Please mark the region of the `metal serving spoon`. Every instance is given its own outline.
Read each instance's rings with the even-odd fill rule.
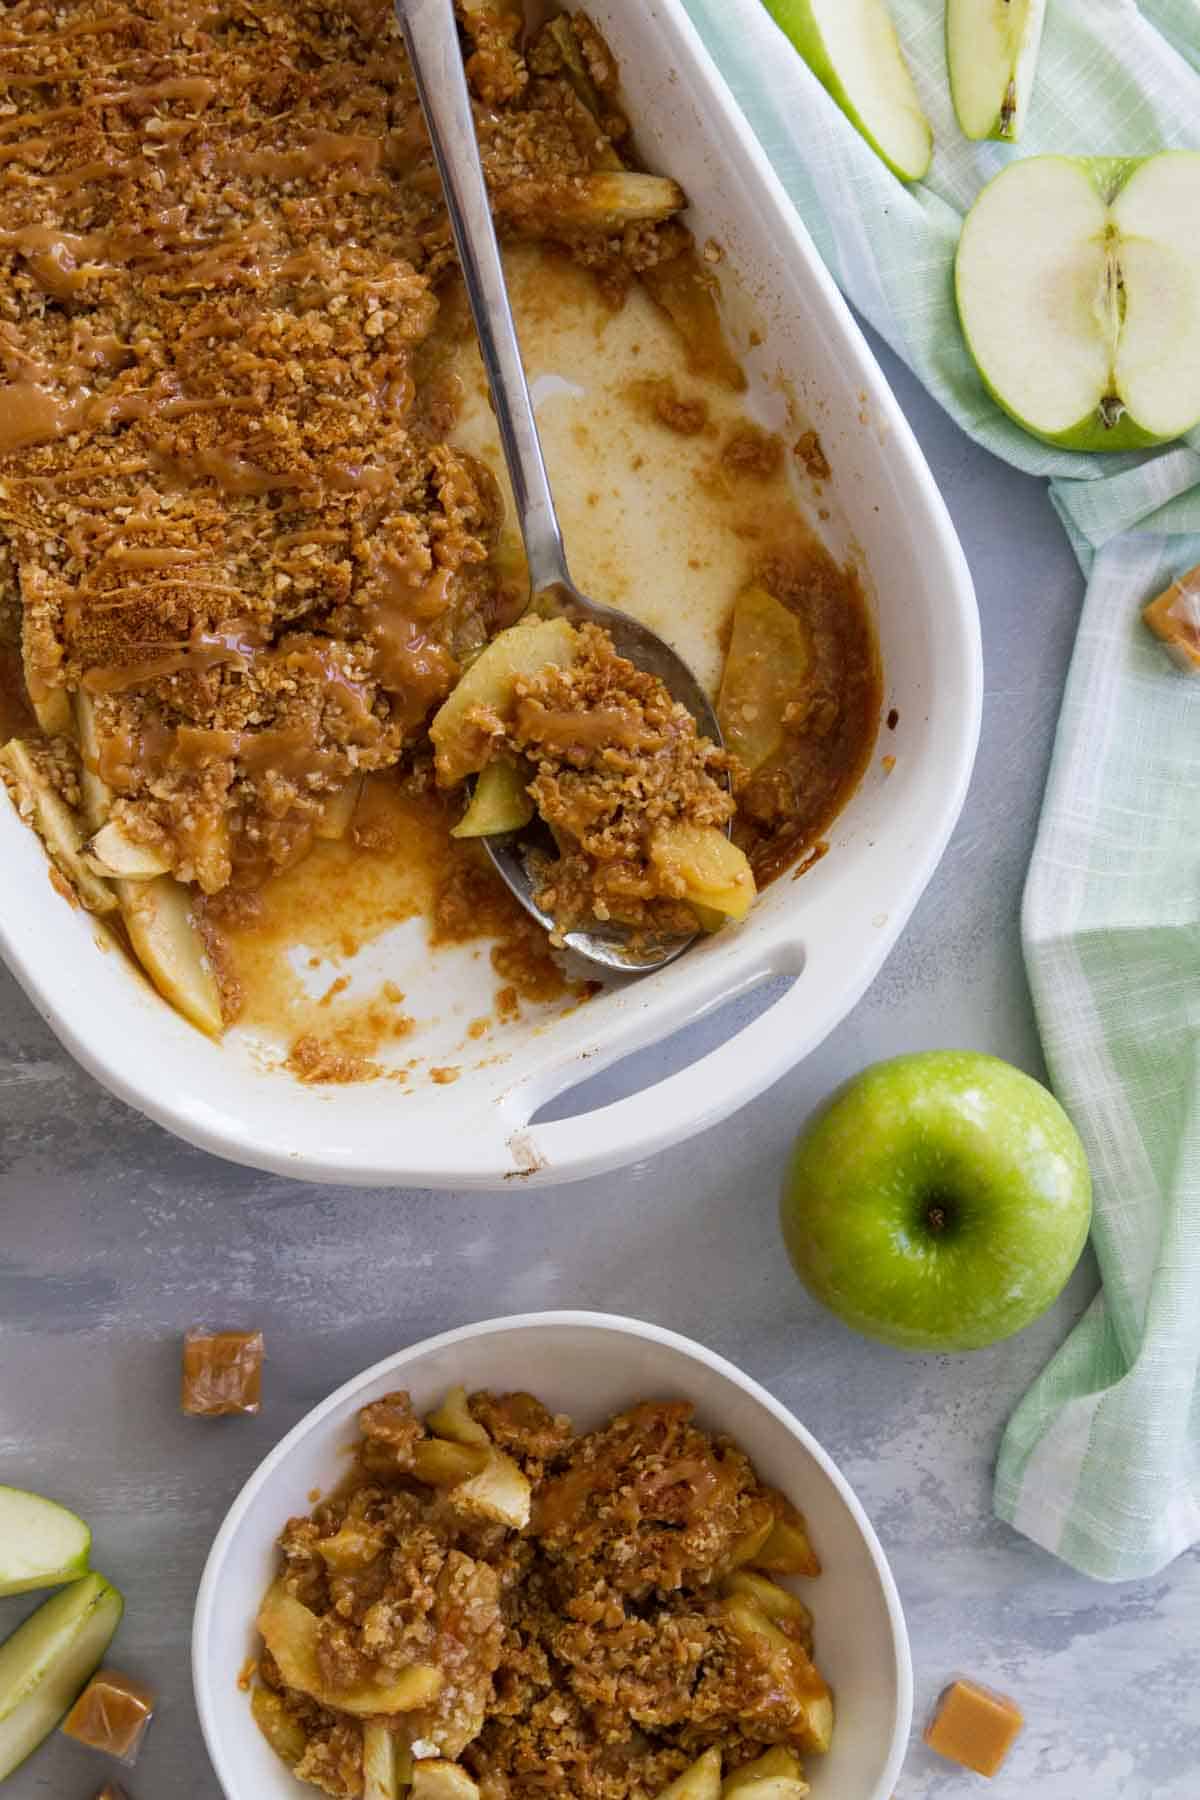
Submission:
[[[719,746],[723,742],[714,709],[688,666],[657,634],[625,613],[585,597],[571,579],[525,375],[481,164],[452,0],[395,0],[395,10],[410,60],[440,175],[510,477],[530,573],[530,603],[541,613],[604,626],[620,654],[658,679],[694,717],[701,733]],[[698,933],[664,938],[632,952],[626,927],[596,928],[565,934],[569,949],[612,970],[642,973],[658,968],[678,956]],[[525,909],[549,930],[555,921],[536,904],[520,831],[482,839],[498,872]]]

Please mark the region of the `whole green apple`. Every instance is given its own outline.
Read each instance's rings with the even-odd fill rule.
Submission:
[[[780,1208],[783,1233],[793,1265],[814,1296],[853,1327],[886,1343],[915,1351],[978,1349],[1014,1333],[1040,1315],[1060,1293],[1083,1250],[1091,1217],[1091,1182],[1083,1145],[1063,1110],[1047,1089],[1009,1064],[981,1052],[937,1051],[907,1055],[871,1066],[836,1094],[799,1135]]]

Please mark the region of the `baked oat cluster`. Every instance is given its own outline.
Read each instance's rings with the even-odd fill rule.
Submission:
[[[687,1402],[643,1402],[583,1436],[530,1395],[456,1391],[422,1422],[401,1391],[363,1408],[354,1471],[338,1493],[281,1533],[282,1568],[258,1615],[264,1642],[252,1704],[262,1730],[299,1777],[334,1795],[356,1796],[385,1768],[400,1791],[485,1800],[556,1794],[578,1800],[654,1800],[702,1758],[730,1777],[762,1760],[795,1784],[771,1793],[806,1793],[798,1757],[827,1748],[833,1721],[829,1691],[812,1661],[811,1617],[802,1602],[773,1575],[820,1572],[800,1517],[731,1440],[698,1430]]]
[[[438,282],[453,266],[449,229],[416,97],[386,0],[351,0],[323,7],[272,0],[135,0],[133,4],[19,2],[6,9],[0,64],[0,631],[21,638],[25,678],[40,720],[71,739],[71,701],[85,695],[112,820],[205,894],[255,882],[303,855],[333,800],[364,772],[392,767],[419,743],[426,719],[511,609],[489,560],[499,525],[498,493],[487,469],[443,440],[453,415],[425,351],[438,313]],[[612,61],[585,18],[545,35],[528,62],[517,49],[521,19],[503,4],[463,9],[464,44],[495,211],[507,231],[562,242],[618,292],[642,268],[681,253],[689,240],[663,216],[683,202],[673,184],[657,182],[657,218],[606,213],[595,172],[619,164]],[[58,757],[66,794],[74,748]]]
[[[563,932],[597,921],[628,926],[635,932],[688,934],[696,931],[696,914],[686,901],[686,883],[668,863],[652,854],[657,831],[674,823],[725,830],[736,809],[731,784],[742,775],[737,760],[698,734],[692,715],[655,679],[616,653],[609,634],[593,624],[578,629],[579,655],[572,667],[551,666],[517,681],[510,720],[495,724],[493,753],[511,752],[528,776],[527,793],[556,838],[557,854],[538,859],[535,899]]]

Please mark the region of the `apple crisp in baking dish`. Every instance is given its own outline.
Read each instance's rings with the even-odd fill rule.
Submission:
[[[802,1518],[783,1496],[762,1484],[749,1460],[730,1439],[697,1429],[689,1402],[642,1402],[583,1436],[530,1395],[455,1390],[422,1421],[401,1391],[362,1408],[353,1471],[335,1495],[286,1524],[279,1539],[281,1567],[258,1612],[262,1647],[250,1701],[259,1727],[297,1776],[333,1795],[449,1800],[516,1800],[516,1796],[571,1795],[573,1800],[708,1800],[761,1785],[764,1800],[805,1794],[801,1756],[828,1749],[833,1727],[832,1697],[813,1661],[812,1618],[803,1601],[774,1577],[820,1573]]]
[[[457,399],[447,353],[465,331],[447,219],[410,75],[384,0],[319,7],[260,1],[73,0],[56,10],[17,0],[0,32],[0,683],[3,775],[16,805],[46,842],[60,892],[106,919],[165,996],[212,1036],[239,1014],[236,955],[271,884],[333,842],[404,858],[422,832],[376,828],[390,801],[449,841],[438,880],[450,895],[488,883],[475,837],[541,817],[554,836],[538,872],[541,900],[563,931],[599,918],[649,932],[718,928],[745,915],[758,886],[808,851],[860,777],[877,725],[880,687],[873,633],[858,583],[800,526],[746,538],[742,577],[729,594],[718,750],[654,682],[617,657],[603,633],[526,619],[524,569],[505,537],[497,473],[456,441]],[[505,239],[581,269],[612,310],[640,285],[674,324],[695,392],[631,368],[630,399],[673,438],[711,431],[704,395],[743,387],[673,180],[637,169],[610,54],[584,14],[555,18],[529,40],[515,9],[465,0],[459,14],[485,169]],[[747,420],[713,451],[725,487],[776,481],[790,447]],[[811,470],[821,451],[812,433],[794,449]]]

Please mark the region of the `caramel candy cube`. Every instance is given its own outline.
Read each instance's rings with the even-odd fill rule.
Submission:
[[[1200,564],[1171,585],[1145,608],[1143,618],[1148,628],[1161,639],[1172,658],[1186,672],[1200,674]]]
[[[956,1680],[942,1695],[936,1714],[924,1734],[926,1744],[945,1758],[981,1775],[991,1777],[998,1772],[1023,1725],[1023,1717],[1015,1702],[967,1680]]]
[[[261,1405],[261,1383],[264,1346],[262,1332],[206,1332],[191,1329],[184,1335],[181,1406],[185,1413],[197,1416],[215,1416],[258,1413]]]
[[[91,1680],[63,1722],[62,1732],[83,1744],[127,1763],[134,1761],[154,1710],[154,1694],[131,1678],[112,1669],[101,1669]]]

